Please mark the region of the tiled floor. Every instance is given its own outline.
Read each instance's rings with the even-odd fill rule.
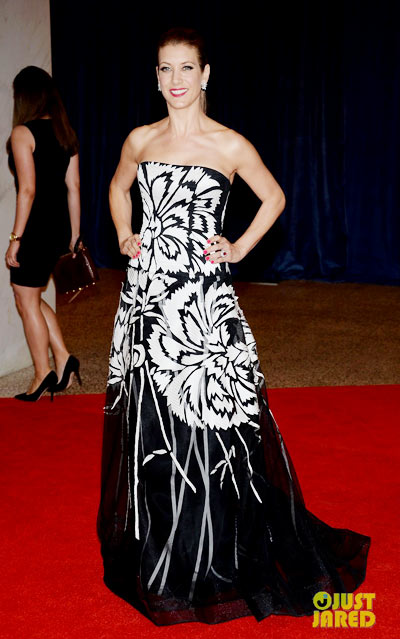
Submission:
[[[269,387],[383,384],[400,383],[400,289],[396,287],[358,284],[332,284],[316,282],[287,281],[275,286],[260,285],[238,282],[235,286],[239,301],[256,338],[262,367]],[[82,388],[74,384],[68,392],[104,392],[106,383],[108,359],[114,317],[124,272],[108,269],[100,269],[101,280],[97,285],[83,292],[69,305],[63,297],[58,300],[57,311],[68,347],[81,360]],[[32,371],[32,367],[0,378],[0,396],[11,396],[28,388]]]

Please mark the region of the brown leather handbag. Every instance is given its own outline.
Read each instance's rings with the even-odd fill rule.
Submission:
[[[57,292],[62,294],[67,293],[76,293],[75,297],[83,289],[94,284],[99,278],[98,272],[87,247],[84,246],[80,236],[74,247],[73,251],[61,256],[56,265],[53,274]]]

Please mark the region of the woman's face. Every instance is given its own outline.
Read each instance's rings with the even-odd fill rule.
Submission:
[[[183,108],[189,106],[199,98],[202,82],[207,82],[209,74],[209,65],[206,65],[202,72],[199,62],[196,48],[183,44],[168,44],[159,49],[159,64],[157,68],[157,74],[162,93],[168,104],[174,108]]]

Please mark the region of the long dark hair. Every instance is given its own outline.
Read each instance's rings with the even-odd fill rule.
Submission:
[[[174,27],[162,33],[158,41],[157,48],[157,57],[159,54],[160,49],[168,44],[183,44],[195,48],[197,53],[200,68],[203,71],[208,61],[205,41],[202,35],[193,28],[181,27]],[[201,91],[201,106],[204,112],[206,113],[207,106],[206,95],[205,91]]]
[[[79,145],[77,137],[71,126],[59,93],[51,76],[44,70],[35,66],[28,66],[21,70],[14,79],[13,83],[14,97],[13,128],[18,125],[47,116],[51,118],[54,132],[60,145],[72,155],[78,152]],[[11,149],[10,138],[7,143],[7,151]]]

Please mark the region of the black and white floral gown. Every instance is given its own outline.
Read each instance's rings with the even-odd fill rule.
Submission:
[[[238,303],[227,264],[210,264],[203,252],[209,237],[220,234],[231,184],[226,176],[209,167],[172,165],[160,162],[142,162],[137,170],[144,211],[140,260],[130,259],[115,321],[106,402],[103,448],[101,500],[98,517],[98,531],[104,563],[106,586],[159,625],[189,621],[218,622],[253,614],[258,621],[271,614],[304,615],[313,613],[312,597],[318,591],[353,592],[364,580],[370,538],[346,529],[333,529],[306,510],[292,462],[268,405],[264,379],[260,369],[255,340]]]

